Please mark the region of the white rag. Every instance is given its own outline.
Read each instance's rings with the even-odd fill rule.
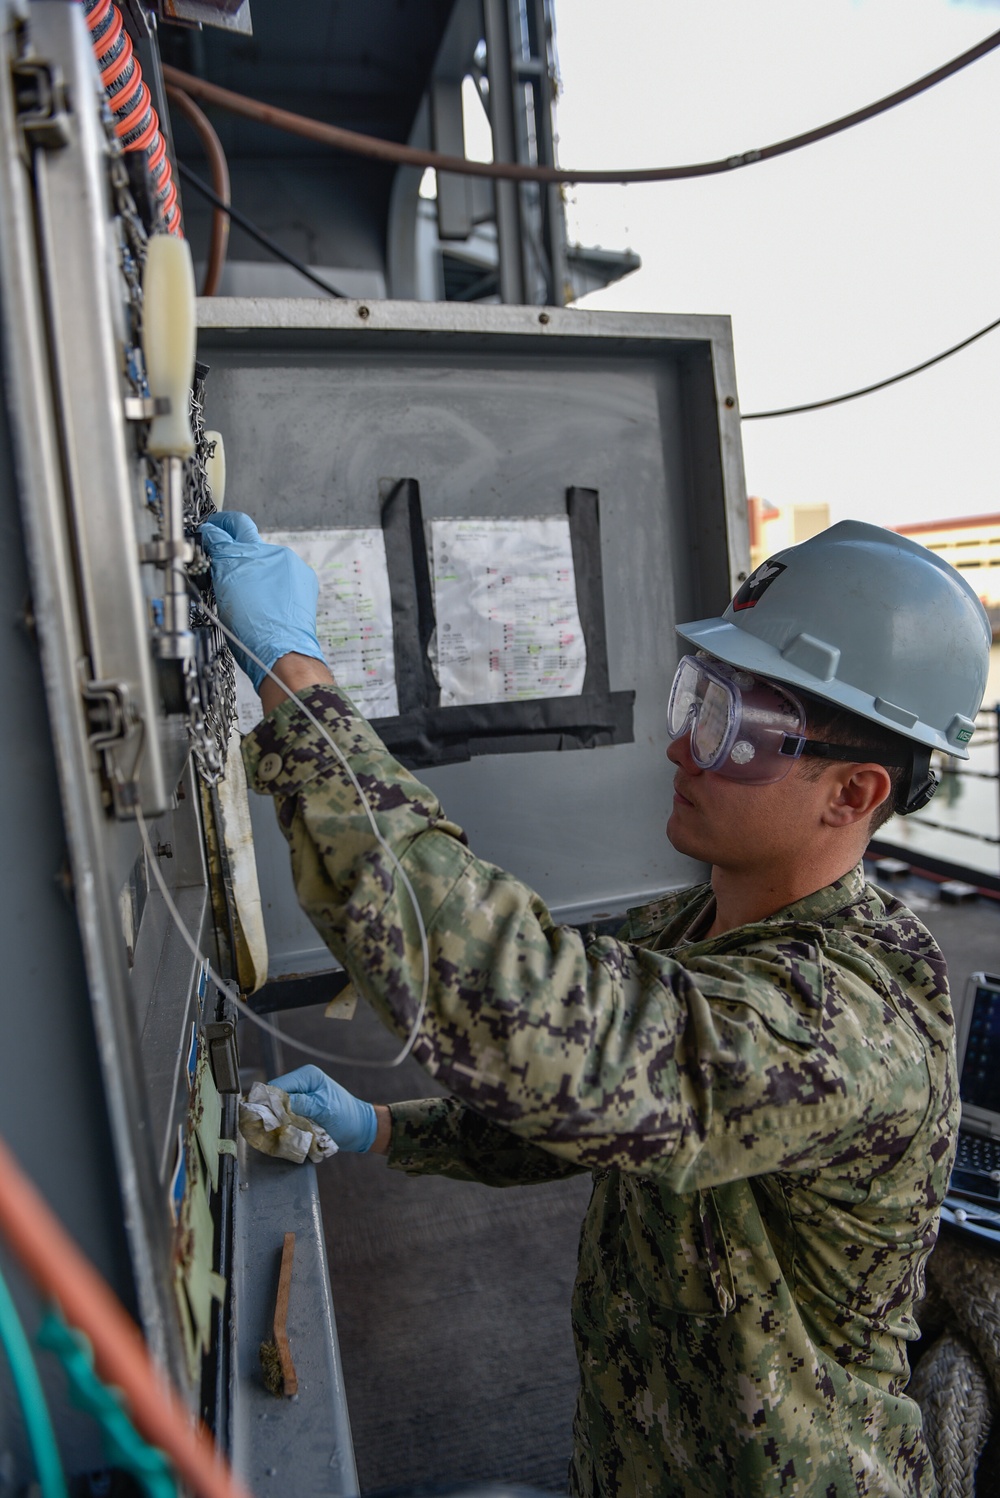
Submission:
[[[288,1093],[280,1088],[266,1083],[258,1082],[253,1084],[245,1100],[239,1102],[239,1129],[245,1140],[254,1148],[266,1154],[301,1164],[307,1159],[314,1164],[338,1152],[338,1145],[318,1123],[290,1111]]]

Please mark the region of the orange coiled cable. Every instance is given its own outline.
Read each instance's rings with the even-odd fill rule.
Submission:
[[[182,236],[181,217],[171,165],[157,115],[137,57],[118,8],[111,0],[82,0],[95,54],[109,105],[115,117],[114,133],[125,151],[141,151],[145,153],[155,210],[169,233]]]

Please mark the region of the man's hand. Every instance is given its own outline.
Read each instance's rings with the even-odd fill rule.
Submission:
[[[343,1151],[387,1153],[391,1123],[388,1107],[376,1108],[347,1091],[315,1065],[307,1064],[272,1080],[272,1084],[288,1092],[290,1110],[320,1124]]]
[[[245,647],[270,668],[284,656],[307,657],[320,664],[313,682],[328,677],[316,633],[317,578],[315,572],[289,548],[264,544],[252,519],[238,512],[222,511],[203,524],[198,535],[211,562],[213,581],[220,619]],[[233,654],[258,691],[266,677],[262,668],[235,644]]]

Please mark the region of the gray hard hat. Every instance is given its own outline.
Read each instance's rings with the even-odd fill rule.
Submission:
[[[957,570],[932,552],[906,537],[860,521],[844,521],[762,563],[740,588],[722,617],[678,625],[680,638],[730,664],[801,689],[895,731],[915,743],[965,758],[986,685],[992,634],[989,619],[979,597]]]

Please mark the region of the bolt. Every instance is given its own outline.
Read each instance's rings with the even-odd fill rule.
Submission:
[[[544,325],[549,323],[550,319],[550,316],[548,312],[541,312],[538,318],[539,323]]]
[[[370,317],[370,311],[369,307],[365,305],[361,305],[358,309],[358,315],[361,319],[366,320]]]
[[[725,397],[724,403],[726,407],[731,409],[735,407],[736,402],[733,396],[730,395]]]
[[[64,897],[71,901],[74,899],[74,879],[72,871],[68,862],[64,860],[56,872],[55,878],[57,886]]]
[[[157,856],[161,858],[173,858],[173,849],[171,843],[158,842],[156,849]]]

